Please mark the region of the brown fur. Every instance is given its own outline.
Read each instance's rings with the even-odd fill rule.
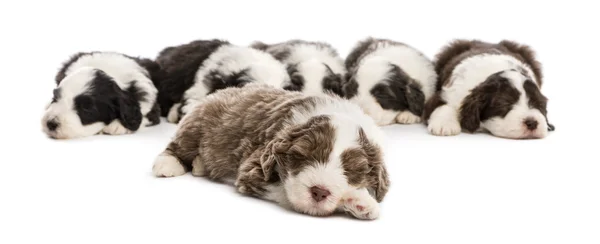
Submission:
[[[272,88],[257,83],[248,85],[243,88],[230,88],[221,90],[208,97],[181,121],[175,137],[164,152],[177,158],[187,171],[193,169],[196,176],[205,176],[213,180],[236,179],[236,186],[241,193],[259,197],[264,195],[266,186],[280,182],[291,175],[295,175],[308,166],[318,163],[327,163],[335,142],[335,129],[330,122],[330,117],[325,115],[315,116],[300,124],[290,124],[294,111],[311,111],[324,102],[342,98],[326,97],[314,97],[306,96],[301,93]],[[365,134],[361,132],[360,143],[363,153],[345,156],[343,164],[348,174],[360,174],[352,177],[352,182],[361,182],[361,186],[374,188],[378,201],[382,200],[388,189],[389,182],[379,147],[368,140]],[[366,158],[369,171],[355,165],[357,161],[363,162]]]

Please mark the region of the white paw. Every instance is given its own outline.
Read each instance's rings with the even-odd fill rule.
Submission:
[[[171,155],[163,153],[156,158],[152,170],[154,175],[158,177],[171,177],[178,176],[182,175],[186,173],[185,168],[181,164],[178,159]]]
[[[171,123],[177,123],[179,119],[179,111],[178,113],[179,108],[181,105],[180,103],[176,103],[171,107],[167,116],[167,121]]]
[[[379,204],[367,191],[363,189],[364,190],[358,190],[347,195],[340,200],[341,208],[343,211],[359,219],[363,219],[370,220],[378,218],[380,210],[379,208]]]
[[[102,131],[104,134],[115,135],[121,135],[133,133],[131,131],[127,129],[121,124],[119,120],[113,120],[110,124],[104,127]]]
[[[461,127],[458,120],[458,116],[456,111],[451,107],[447,105],[443,105],[434,110],[429,119],[428,124],[428,131],[432,134],[438,136],[451,136],[458,135],[461,131]]]
[[[428,127],[428,131],[432,134],[438,136],[452,136],[460,134],[461,130],[460,124],[458,122],[454,121],[430,121]]]
[[[408,111],[404,111],[400,113],[399,113],[397,117],[396,116],[396,121],[401,124],[412,124],[419,123],[421,122],[421,118]]]

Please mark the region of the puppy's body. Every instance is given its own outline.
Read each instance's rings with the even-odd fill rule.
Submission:
[[[381,150],[379,146],[382,140],[381,133],[375,123],[355,105],[345,100],[323,96],[307,96],[301,93],[272,88],[261,84],[250,84],[242,88],[227,88],[207,97],[181,120],[176,136],[155,162],[153,171],[156,176],[177,176],[191,170],[193,175],[206,177],[220,181],[234,181],[238,192],[277,202],[297,211],[313,215],[326,215],[338,210],[348,211],[359,218],[376,218],[378,214],[378,202],[383,199],[389,184]]]
[[[346,82],[343,88],[344,96],[360,105],[367,114],[374,118],[378,125],[386,125],[395,123],[408,124],[420,122],[425,101],[433,95],[437,76],[432,62],[419,51],[405,44],[385,39],[367,38],[357,44],[348,56],[345,62],[348,73]]]
[[[163,108],[170,107],[167,116],[169,122],[176,123],[195,106],[197,102],[206,96],[218,90],[229,87],[240,87],[252,82],[259,82],[280,88],[290,80],[284,65],[277,61],[270,55],[262,51],[247,47],[236,46],[221,40],[201,40],[174,47],[168,47],[161,52],[157,60],[164,72],[163,77],[160,81],[160,86],[164,87],[162,96]]]
[[[446,47],[437,55],[436,68],[440,75],[435,96],[428,102],[424,116],[428,124],[428,130],[435,135],[457,135],[463,130],[470,132],[486,130],[497,136],[515,139],[532,138],[543,138],[553,127],[547,123],[546,108],[547,98],[539,91],[542,84],[542,75],[540,65],[536,59],[532,50],[527,46],[508,41],[502,41],[495,44],[478,41],[456,40]]]
[[[93,135],[102,132],[113,135],[131,133],[142,127],[155,125],[159,123],[160,110],[156,101],[158,91],[152,82],[160,67],[150,60],[132,57],[123,54],[112,52],[82,52],[74,55],[64,63],[55,78],[57,84],[52,102],[48,106],[42,120],[42,125],[45,133],[54,138],[61,139],[75,138]]]
[[[284,85],[283,89],[295,91],[301,91],[308,95],[334,94],[342,97],[341,89],[341,85],[344,74],[346,73],[343,60],[339,55],[336,49],[329,44],[321,42],[315,42],[300,40],[291,40],[285,42],[274,44],[268,44],[260,42],[253,43],[250,47],[265,51],[271,54],[278,60],[286,65],[288,73],[291,78],[291,82]]]

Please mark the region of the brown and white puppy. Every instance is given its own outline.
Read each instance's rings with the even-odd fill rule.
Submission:
[[[395,123],[406,124],[420,123],[425,102],[433,95],[437,76],[433,64],[424,54],[412,47],[396,41],[369,37],[361,41],[355,46],[346,59],[345,64],[348,71],[343,88],[344,96],[362,107],[365,112],[375,119],[378,125],[387,125]]]
[[[435,60],[436,70],[439,74],[435,95],[428,102],[425,109],[424,118],[428,125],[429,132],[435,135],[444,136],[457,135],[463,130],[468,132],[487,131],[498,137],[515,139],[544,138],[548,132],[554,130],[554,126],[548,123],[546,107],[548,99],[541,93],[540,89],[542,85],[542,72],[540,63],[536,60],[534,51],[528,46],[507,40],[503,40],[497,43],[489,43],[476,40],[455,40],[448,45],[437,55]]]
[[[180,176],[191,170],[194,176],[204,176],[216,181],[233,183],[240,193],[272,201],[299,212],[317,216],[329,215],[337,211],[345,211],[360,219],[373,219],[379,216],[379,203],[387,193],[389,182],[381,147],[383,136],[378,126],[355,105],[341,98],[326,96],[309,96],[300,92],[283,90],[252,82],[244,87],[234,87],[220,90],[207,97],[181,120],[174,138],[167,147],[156,159],[153,166],[153,175],[160,177]]]

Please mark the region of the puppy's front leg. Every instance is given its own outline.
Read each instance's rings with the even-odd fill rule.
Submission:
[[[438,136],[452,136],[457,135],[461,132],[461,128],[460,124],[458,120],[458,115],[457,111],[453,108],[447,105],[443,105],[436,108],[431,115],[428,121],[428,131],[432,134]]]
[[[338,209],[351,215],[359,219],[366,219],[370,220],[378,218],[379,214],[379,204],[369,193],[367,189],[363,188],[359,189],[353,190],[345,194],[343,198],[340,201],[340,205]]]
[[[238,174],[234,185],[240,193],[257,197],[262,198],[266,195],[267,191],[267,186],[270,184],[264,180],[264,175],[263,170],[261,166],[259,158],[252,155],[249,159],[245,160],[240,166],[238,170]]]

